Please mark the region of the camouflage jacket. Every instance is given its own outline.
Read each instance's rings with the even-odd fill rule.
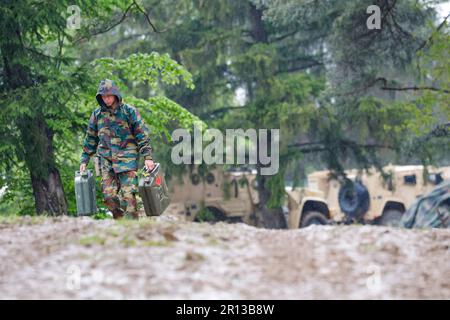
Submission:
[[[94,110],[91,115],[86,133],[80,162],[87,164],[92,156],[96,153],[102,161],[105,159],[111,161],[113,170],[117,173],[133,170],[137,170],[139,153],[145,159],[152,159],[150,141],[145,124],[139,112],[135,107],[122,103],[122,98],[117,88],[111,80],[105,80],[101,82],[96,98],[101,107]],[[101,97],[102,94],[113,94],[118,98],[119,106],[113,110],[105,105]]]

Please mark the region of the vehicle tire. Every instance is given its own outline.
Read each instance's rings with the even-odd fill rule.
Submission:
[[[220,222],[224,222],[227,220],[227,216],[220,210],[214,207],[206,207],[205,209],[211,214],[205,218],[207,219],[199,219],[197,215],[194,219],[195,222],[206,222],[213,223]]]
[[[232,224],[239,223],[243,223],[242,217],[230,217],[226,219],[226,222]]]
[[[213,213],[214,217],[214,222],[226,221],[227,217],[222,211],[214,207],[208,207],[208,211],[209,210]]]
[[[198,185],[200,181],[200,177],[199,175],[194,173],[195,174],[191,174],[190,179],[191,179],[191,183],[194,185]]]
[[[213,184],[215,182],[215,178],[213,172],[212,174],[211,172],[206,175],[206,180],[208,184]]]
[[[393,209],[388,209],[383,213],[378,222],[379,225],[396,227],[400,226],[400,221],[402,217],[403,213],[401,211]]]
[[[341,210],[351,218],[360,218],[368,211],[370,203],[369,193],[366,187],[360,182],[356,181],[347,180],[341,187],[339,190],[338,199]]]
[[[304,213],[303,212],[301,220],[300,227],[301,228],[307,227],[311,225],[324,225],[328,224],[328,219],[326,215],[320,212],[316,211],[309,211]]]

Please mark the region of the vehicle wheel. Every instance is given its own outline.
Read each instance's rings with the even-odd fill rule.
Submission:
[[[241,217],[230,217],[226,219],[226,223],[227,222],[231,224],[239,223],[243,223],[243,221]]]
[[[312,225],[324,225],[328,224],[328,219],[325,214],[322,213],[317,211],[310,211],[303,213],[301,220],[300,227],[303,228]]]
[[[224,221],[224,223],[227,219],[226,215],[220,210],[214,207],[206,207],[203,215],[197,215],[194,219],[195,222],[208,222],[212,223]]]
[[[193,185],[198,185],[200,181],[200,177],[199,175],[194,173],[195,174],[191,174],[190,178]]]
[[[347,180],[341,187],[339,190],[338,199],[341,210],[351,218],[359,218],[363,216],[367,211],[369,209],[370,201],[369,193],[366,187],[360,182],[356,181]]]
[[[389,209],[391,210],[386,210],[382,215],[378,223],[379,225],[397,227],[400,225],[400,221],[402,217],[403,213],[401,211],[393,209]]]
[[[215,182],[215,178],[213,172],[212,174],[211,172],[206,175],[206,180],[208,184],[213,184]]]
[[[214,222],[226,221],[227,217],[222,211],[216,208],[212,207],[208,207],[208,210],[212,211],[212,212],[214,216]]]

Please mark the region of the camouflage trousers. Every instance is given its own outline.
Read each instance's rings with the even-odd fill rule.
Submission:
[[[102,158],[101,162],[102,190],[104,203],[113,214],[115,218],[121,218],[124,214],[122,208],[125,208],[125,215],[132,218],[137,218],[137,204],[136,200],[137,186],[138,181],[137,177],[137,173],[135,170],[117,173],[115,173],[112,167],[112,164],[109,160]]]

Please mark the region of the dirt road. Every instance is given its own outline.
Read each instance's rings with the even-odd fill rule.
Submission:
[[[163,216],[137,222],[105,220],[99,221],[88,218],[17,218],[0,220],[0,299],[7,299],[260,299],[382,299],[450,298],[450,230],[411,230],[366,226],[314,226],[297,230],[267,230],[254,228],[243,224],[222,224],[190,223]]]

